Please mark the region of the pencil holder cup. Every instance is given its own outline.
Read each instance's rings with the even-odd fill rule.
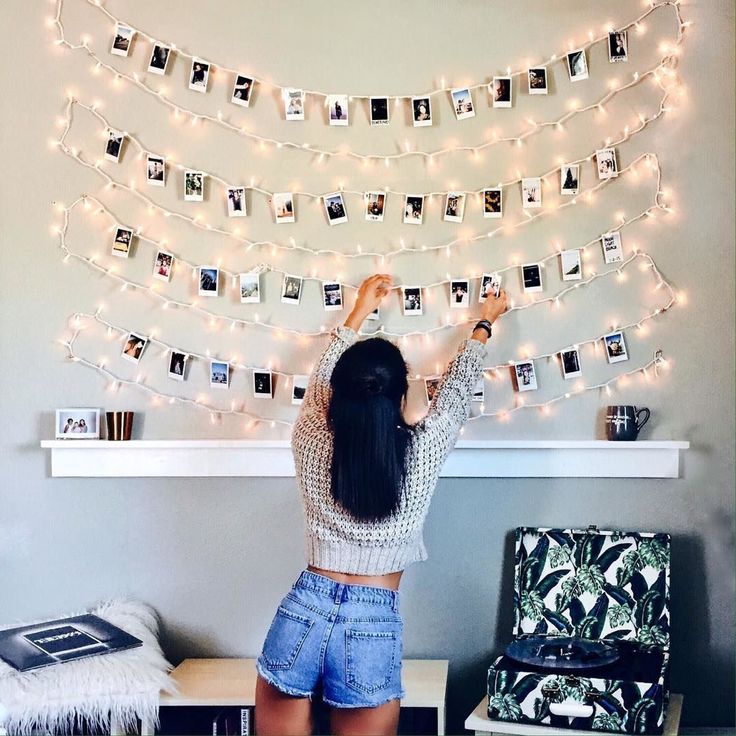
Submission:
[[[114,441],[131,439],[134,412],[130,411],[115,411],[111,412],[106,412],[107,432],[107,439]]]

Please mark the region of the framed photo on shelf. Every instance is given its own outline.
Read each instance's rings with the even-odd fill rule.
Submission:
[[[55,410],[55,439],[100,439],[100,426],[99,422],[100,412],[99,408],[65,408]]]

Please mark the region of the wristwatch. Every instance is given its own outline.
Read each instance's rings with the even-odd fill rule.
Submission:
[[[491,322],[485,319],[481,319],[475,324],[474,329],[481,327],[487,331],[489,339],[492,335],[492,331]]]

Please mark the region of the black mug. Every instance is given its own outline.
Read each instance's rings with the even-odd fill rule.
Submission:
[[[608,440],[617,441],[629,441],[636,440],[639,432],[650,418],[650,410],[644,407],[639,409],[635,406],[629,405],[607,405],[606,422],[606,432]],[[645,414],[644,419],[640,421],[640,415]]]

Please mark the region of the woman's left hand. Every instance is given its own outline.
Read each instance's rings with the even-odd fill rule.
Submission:
[[[389,291],[392,285],[392,277],[388,274],[376,274],[365,279],[359,288],[354,308],[354,310],[364,316],[369,314],[375,310]]]

